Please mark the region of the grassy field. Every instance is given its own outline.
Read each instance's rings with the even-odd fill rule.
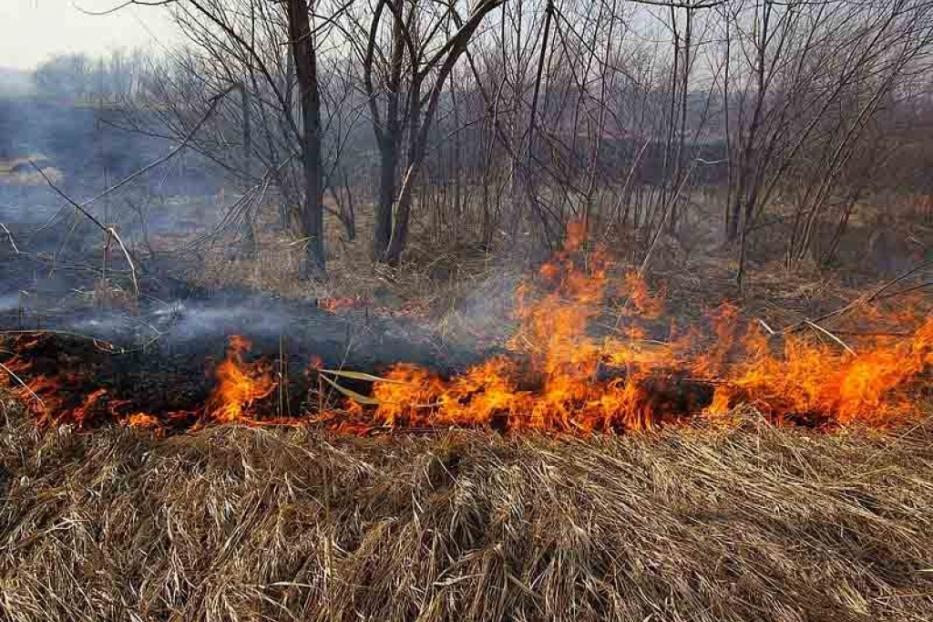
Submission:
[[[746,412],[739,427],[674,429],[645,435],[577,439],[456,431],[421,436],[401,434],[365,439],[335,436],[311,429],[221,427],[165,438],[118,426],[85,434],[66,427],[41,433],[8,401],[0,434],[0,619],[12,621],[71,620],[753,620],[929,620],[933,605],[933,425],[888,431],[848,430],[831,435],[770,426]]]

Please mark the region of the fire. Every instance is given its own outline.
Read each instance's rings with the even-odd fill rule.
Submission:
[[[663,323],[665,296],[652,290],[640,274],[613,265],[605,249],[589,248],[584,225],[572,223],[563,249],[517,289],[513,314],[516,327],[505,354],[493,357],[448,378],[410,363],[398,363],[376,376],[356,374],[356,381],[371,382],[371,391],[361,394],[339,385],[340,375],[320,377],[328,372],[320,359],[313,360],[304,375],[316,399],[306,400],[304,422],[317,421],[341,431],[360,433],[377,428],[413,428],[447,426],[484,426],[511,431],[531,430],[579,434],[644,430],[694,417],[718,420],[741,404],[748,404],[774,421],[830,428],[854,424],[884,426],[910,421],[922,414],[918,405],[933,362],[933,318],[919,309],[865,307],[871,322],[896,327],[895,334],[867,334],[844,342],[825,328],[810,324],[779,332],[743,315],[736,305],[725,304],[711,311],[704,320],[683,328]],[[87,373],[38,374],[26,354],[37,342],[24,342],[21,353],[6,362],[12,372],[28,379],[28,387],[11,386],[44,423],[88,423],[108,417],[139,428],[189,424],[194,421],[265,423],[295,422],[294,410],[261,418],[262,404],[278,386],[269,363],[246,361],[251,344],[245,337],[230,336],[225,358],[214,370],[215,386],[205,404],[184,411],[152,412],[113,395],[110,387],[83,389]],[[279,399],[287,401],[288,386],[283,384]]]
[[[97,419],[113,419],[126,402],[113,397],[108,387],[95,387],[89,391],[72,391],[71,388],[82,384],[81,374],[75,370],[60,374],[46,374],[34,370],[32,362],[22,355],[15,355],[4,364],[6,385],[27,407],[41,425],[62,424],[72,424],[81,427]],[[25,350],[38,346],[40,339],[29,338],[22,343]],[[30,383],[23,385],[22,377],[30,377]],[[0,380],[4,379],[4,374],[0,374]]]
[[[329,312],[334,313],[344,310],[363,308],[367,306],[367,301],[360,296],[352,297],[330,297],[318,299],[317,304],[319,308]]]
[[[519,327],[508,344],[514,356],[493,358],[447,380],[411,364],[396,364],[373,389],[374,409],[350,403],[342,425],[357,429],[374,426],[484,426],[578,433],[648,429],[692,414],[714,418],[745,402],[777,421],[795,421],[821,427],[853,424],[885,425],[903,422],[920,415],[916,391],[933,363],[933,319],[927,318],[907,339],[864,338],[855,352],[797,331],[783,336],[764,333],[760,324],[744,320],[736,306],[726,304],[710,313],[711,331],[693,326],[678,336],[671,325],[666,340],[649,339],[653,322],[663,315],[663,295],[653,294],[639,274],[630,271],[614,281],[609,276],[611,266],[603,249],[586,250],[585,228],[578,224],[571,225],[564,249],[537,271],[538,283],[525,283],[518,289],[515,316]],[[917,314],[898,310],[886,314],[875,310],[876,317],[900,324],[917,321]],[[606,299],[624,300],[615,311],[615,323],[606,314]]]
[[[921,378],[933,362],[933,318],[928,318],[907,340],[877,341],[864,350],[855,354],[840,352],[825,344],[811,342],[799,336],[787,336],[781,354],[773,354],[765,336],[755,326],[749,329],[741,344],[746,355],[727,368],[728,383],[717,385],[714,407],[723,410],[738,400],[751,402],[762,411],[778,417],[793,414],[825,417],[841,424],[855,423],[882,424],[908,418],[918,413],[915,401],[900,390],[913,380]]]
[[[207,411],[209,418],[219,423],[231,423],[243,419],[248,409],[254,402],[270,395],[275,388],[276,384],[268,370],[263,364],[248,364],[244,362],[244,356],[252,347],[250,340],[238,335],[234,335],[229,338],[226,359],[218,365],[215,372],[217,383],[216,387],[208,402]]]
[[[124,424],[131,427],[146,428],[158,429],[161,425],[159,419],[153,416],[143,412],[137,412],[124,419]]]
[[[234,334],[229,339],[225,358],[214,370],[216,384],[204,408],[155,413],[134,409],[132,400],[118,399],[109,387],[93,386],[95,371],[92,364],[54,373],[42,373],[35,369],[37,361],[41,360],[43,368],[59,368],[62,364],[56,359],[46,361],[44,349],[47,338],[42,336],[20,341],[17,349],[21,352],[4,363],[7,374],[0,374],[0,379],[33,413],[40,425],[71,424],[83,427],[98,421],[119,421],[128,426],[153,428],[167,424],[187,426],[204,416],[209,420],[221,423],[228,423],[247,418],[253,404],[269,396],[276,387],[268,365],[262,361],[248,364],[243,357],[251,348],[250,340]]]

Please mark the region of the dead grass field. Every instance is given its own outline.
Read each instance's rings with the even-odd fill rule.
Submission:
[[[831,435],[773,427],[745,412],[743,425],[726,429],[690,429],[624,437],[577,439],[530,436],[505,438],[494,433],[457,431],[425,436],[403,434],[366,439],[335,436],[311,429],[221,427],[160,439],[138,430],[112,428],[84,434],[67,428],[41,433],[7,402],[0,431],[0,619],[15,622],[82,620],[527,620],[816,621],[930,620],[933,612],[933,425],[884,432],[851,430]]]

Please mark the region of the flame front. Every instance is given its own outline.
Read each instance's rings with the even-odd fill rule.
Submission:
[[[564,249],[538,271],[539,288],[527,282],[518,288],[515,315],[519,327],[508,345],[515,356],[493,358],[447,380],[411,364],[394,365],[374,387],[373,396],[378,404],[372,409],[353,404],[332,418],[355,430],[369,426],[408,427],[497,425],[510,430],[528,429],[582,433],[646,429],[689,414],[717,419],[740,403],[750,404],[774,420],[829,426],[857,423],[880,426],[899,423],[921,415],[920,394],[933,362],[933,318],[902,308],[886,314],[875,310],[875,320],[920,325],[906,337],[870,336],[856,341],[857,351],[846,351],[847,345],[817,338],[821,336],[792,331],[785,335],[766,335],[758,323],[744,322],[737,308],[726,303],[709,314],[706,331],[695,325],[678,336],[670,325],[665,342],[647,338],[663,310],[663,297],[652,294],[641,276],[630,271],[614,282],[608,277],[610,265],[601,248],[586,253],[581,226],[571,226]],[[620,301],[612,313],[607,313],[607,298]]]
[[[882,426],[901,423],[921,416],[924,392],[933,362],[933,320],[921,305],[914,308],[904,304],[891,311],[865,306],[871,322],[896,328],[894,334],[867,334],[844,343],[826,329],[810,324],[778,335],[743,317],[738,308],[727,303],[711,311],[704,320],[682,330],[663,323],[664,296],[653,293],[638,273],[621,271],[602,248],[588,249],[583,225],[572,223],[563,249],[517,289],[514,311],[516,330],[507,344],[509,353],[491,358],[448,378],[416,365],[401,362],[384,371],[372,385],[371,395],[354,400],[352,391],[326,394],[327,385],[319,383],[315,399],[306,400],[307,421],[319,421],[339,430],[358,432],[387,427],[486,426],[512,431],[533,430],[568,433],[617,432],[649,429],[665,423],[697,417],[720,421],[739,404],[749,404],[774,421],[826,427],[855,424]],[[70,371],[48,376],[34,372],[25,352],[6,362],[12,371],[28,378],[28,388],[13,387],[44,423],[85,423],[105,417],[116,418],[129,425],[151,427],[177,421],[258,422],[257,407],[277,386],[268,363],[244,360],[252,345],[246,338],[232,336],[225,357],[214,372],[216,385],[204,406],[181,412],[159,413],[136,409],[103,386],[77,392],[83,381]],[[326,373],[319,361],[308,368],[308,379]]]
[[[721,408],[738,400],[748,401],[767,414],[779,417],[795,414],[829,418],[842,425],[857,422],[879,425],[899,421],[920,414],[916,398],[907,390],[911,381],[922,378],[933,362],[933,318],[928,317],[907,339],[874,341],[853,355],[826,344],[816,343],[794,335],[786,337],[781,355],[772,355],[765,336],[756,328],[750,328],[743,340],[745,356],[739,359],[726,370],[727,382],[717,386],[714,404]]]

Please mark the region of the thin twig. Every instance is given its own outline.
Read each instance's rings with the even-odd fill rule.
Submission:
[[[219,102],[237,86],[233,85],[209,98],[209,106],[207,110],[192,128],[182,141],[164,156],[137,170],[113,185],[107,188],[95,196],[78,204],[56,187],[40,168],[31,159],[29,162],[55,191],[106,232],[106,227],[84,208],[99,200],[170,159],[187,145],[215,110]]]
[[[129,265],[131,278],[134,288],[135,294],[138,298],[140,291],[136,272],[136,268],[130,254],[122,240],[113,227],[108,228],[108,232],[118,243]]]
[[[11,233],[4,223],[0,222],[0,228],[5,232],[11,246],[15,254],[21,254],[21,251],[19,250]]]
[[[50,329],[20,329],[16,330],[8,330],[0,331],[0,335],[41,335],[45,334],[84,339],[92,342],[95,347],[104,352],[122,354],[128,352],[125,348],[112,343],[105,340],[75,332],[69,331]]]
[[[775,335],[776,333],[765,321],[759,318],[757,318],[757,322],[770,334],[768,335]]]
[[[0,330],[0,336],[31,335],[50,335],[77,338],[90,341],[97,350],[112,355],[123,355],[145,351],[150,346],[160,340],[165,333],[145,321],[141,323],[155,334],[142,344],[132,347],[125,347],[106,340],[76,332],[56,329],[30,329]]]
[[[826,329],[808,320],[804,320],[808,326],[821,333],[833,340],[847,351],[854,356],[856,355],[855,351],[838,337]]]
[[[933,259],[920,264],[904,272],[877,288],[867,295],[860,296],[844,306],[840,308],[822,315],[812,320],[806,319],[798,323],[786,328],[781,331],[783,333],[793,332],[812,323],[817,323],[822,321],[845,313],[858,306],[872,301],[879,298],[888,298],[900,293],[910,291],[917,288],[910,288],[882,297],[881,294],[894,285],[915,273],[928,267],[933,266]],[[923,286],[927,286],[926,282]]]
[[[39,173],[49,186],[53,190],[85,216],[103,232],[107,232],[107,228],[92,214],[85,209],[83,205],[76,202],[59,188],[54,183],[36,163],[30,159],[28,163]]]
[[[131,278],[134,288],[136,296],[139,296],[139,290],[138,281],[136,273],[136,266],[128,250],[114,228],[105,226],[92,214],[85,209],[84,206],[75,201],[54,184],[48,176],[31,160],[29,160],[30,164],[35,168],[53,190],[73,206],[106,234],[116,239],[127,261],[130,268]]]
[[[925,281],[925,282],[906,288],[893,292],[888,293],[880,296],[876,296],[874,300],[881,300],[899,296],[910,292],[915,291],[933,286],[933,281]]]
[[[127,0],[106,10],[96,11],[88,10],[76,5],[73,7],[84,14],[90,16],[104,16],[112,14],[129,6],[140,6],[153,7],[164,6],[175,3],[178,0]]]
[[[81,206],[85,207],[97,201],[142,175],[170,159],[186,146],[213,113],[221,99],[235,89],[237,85],[233,85],[213,96],[209,99],[210,104],[207,110],[197,122],[183,140],[164,156],[139,169],[95,196],[83,202]]]

